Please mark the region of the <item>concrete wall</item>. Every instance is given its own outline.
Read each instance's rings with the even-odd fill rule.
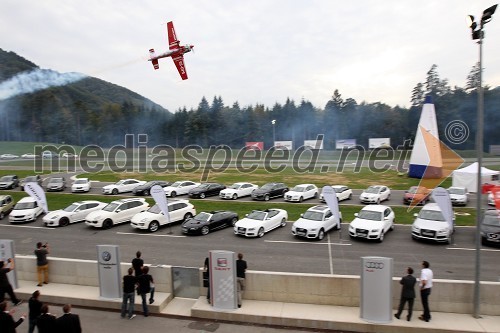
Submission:
[[[243,298],[247,299],[293,303],[300,303],[356,307],[360,305],[360,277],[358,276],[272,272],[254,271],[247,271],[246,288]],[[473,295],[474,285],[473,281],[451,280],[434,280],[434,284],[430,298],[431,311],[461,313],[473,313]],[[82,285],[87,286],[98,286],[98,278],[97,261],[89,260],[77,260],[49,257],[49,273],[50,281],[57,283]],[[488,315],[500,315],[500,282],[481,282],[481,313]],[[160,292],[172,293],[172,273],[171,266],[150,266],[150,272],[155,280],[156,290]],[[16,269],[19,280],[37,281],[35,256],[16,256]],[[400,290],[399,278],[393,278],[393,307],[397,308],[399,302]],[[200,295],[206,295],[206,288],[202,288],[202,275],[200,269]],[[130,263],[121,263],[122,275],[125,275]],[[417,294],[415,305],[415,311],[421,310],[420,298]]]

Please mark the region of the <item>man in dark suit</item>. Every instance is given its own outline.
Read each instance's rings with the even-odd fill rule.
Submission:
[[[415,296],[415,292],[414,287],[417,281],[415,277],[412,275],[414,271],[411,267],[407,267],[407,275],[401,278],[400,283],[402,286],[401,296],[398,311],[394,316],[399,319],[404,307],[406,302],[408,302],[408,310],[407,321],[411,320],[412,313]]]
[[[19,320],[15,321],[14,320],[12,316],[13,311],[9,311],[8,308],[8,303],[5,301],[0,303],[0,328],[2,333],[16,333],[16,327],[20,325],[24,320],[26,316],[26,314],[22,315]]]
[[[71,313],[71,305],[66,303],[63,307],[64,314],[56,320],[58,332],[71,333],[81,333],[82,331],[79,316]]]
[[[56,332],[56,317],[49,312],[49,308],[48,304],[43,304],[41,308],[41,314],[38,318],[37,320],[37,324],[38,332],[41,333],[52,333]]]

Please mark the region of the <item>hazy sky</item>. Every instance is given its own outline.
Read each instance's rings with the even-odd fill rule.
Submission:
[[[471,39],[465,18],[469,14],[480,18],[483,10],[496,3],[491,1],[449,0],[382,0],[378,1],[296,0],[213,0],[209,1],[179,0],[87,0],[83,1],[37,0],[1,0],[0,5],[1,48],[19,54],[43,68],[64,72],[79,72],[123,86],[152,100],[173,112],[182,107],[196,108],[204,95],[210,103],[215,95],[220,95],[227,106],[237,101],[243,106],[261,104],[271,107],[276,103],[284,104],[288,97],[298,102],[303,98],[312,102],[314,106],[323,108],[337,88],[344,98],[353,98],[358,102],[382,102],[392,105],[409,106],[411,91],[417,83],[425,81],[427,71],[436,63],[440,79],[448,79],[451,86],[464,87],[468,73],[478,60],[479,48]],[[161,53],[168,49],[166,22],[172,20],[181,44],[195,44],[195,53],[185,54],[185,61],[189,79],[181,80],[170,58],[160,60],[160,69],[155,72],[147,58],[150,47]],[[493,87],[500,86],[500,8],[486,27],[483,63],[484,73],[483,82]]]

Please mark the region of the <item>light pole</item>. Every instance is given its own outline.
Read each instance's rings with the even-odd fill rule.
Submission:
[[[274,118],[271,122],[273,127],[273,148],[275,145],[276,140],[275,133],[275,127],[276,121]]]
[[[476,221],[476,258],[475,273],[474,296],[474,318],[480,318],[480,269],[481,265],[480,260],[481,240],[480,229],[482,218],[481,210],[482,212],[482,179],[481,175],[483,151],[484,123],[484,98],[482,86],[482,46],[484,37],[484,33],[483,29],[485,24],[491,21],[493,15],[496,9],[497,5],[493,5],[484,11],[478,28],[473,15],[467,17],[473,40],[478,40],[479,48],[479,74],[478,93],[476,146],[478,165],[477,180]]]

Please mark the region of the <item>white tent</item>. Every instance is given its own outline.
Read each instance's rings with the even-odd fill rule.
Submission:
[[[477,192],[477,181],[478,163],[476,162],[466,167],[453,171],[452,176],[452,186],[464,187],[470,192]],[[492,170],[482,167],[481,170],[481,184],[498,184],[498,179],[499,171]]]

